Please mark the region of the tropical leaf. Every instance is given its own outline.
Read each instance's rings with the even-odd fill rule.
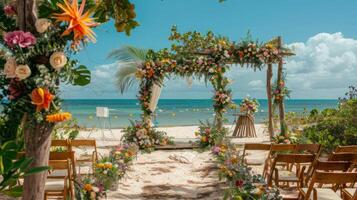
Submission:
[[[118,70],[116,74],[116,83],[117,87],[121,93],[122,93],[133,85],[136,81],[135,75],[137,71],[138,66],[140,66],[146,59],[146,55],[147,57],[148,50],[146,49],[137,48],[132,46],[124,46],[124,47],[112,51],[108,56],[109,58],[113,58],[117,59],[118,66]]]

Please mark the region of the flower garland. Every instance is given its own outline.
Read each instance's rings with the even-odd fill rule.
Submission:
[[[289,97],[290,95],[290,91],[286,86],[284,78],[278,83],[277,83],[274,85],[272,87],[273,94],[274,104],[278,104],[284,100],[284,98]]]
[[[223,129],[219,129],[207,120],[206,123],[200,122],[199,130],[195,132],[196,137],[198,137],[198,141],[197,144],[198,144],[200,148],[205,148],[213,146],[215,144],[220,143],[223,139],[228,133],[228,129],[224,128]]]

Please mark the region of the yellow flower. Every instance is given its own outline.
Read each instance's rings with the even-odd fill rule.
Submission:
[[[91,191],[92,191],[93,188],[91,184],[85,184],[84,186],[84,190],[88,192]]]
[[[112,167],[112,163],[107,162],[105,163],[104,164],[104,168],[111,169]]]
[[[196,138],[199,134],[199,132],[195,132],[195,133]]]
[[[52,122],[52,123],[56,122],[60,122],[65,121],[71,119],[72,116],[71,113],[67,112],[61,112],[63,113],[59,113],[48,115],[46,117],[46,121],[48,122]]]
[[[206,136],[202,136],[201,139],[202,142],[207,142],[207,137]]]
[[[78,0],[71,0],[73,1],[64,0],[64,3],[57,3],[57,5],[64,13],[60,13],[54,14],[54,18],[59,22],[67,22],[68,26],[66,30],[62,33],[62,36],[66,36],[73,32],[74,36],[74,41],[75,43],[87,38],[94,42],[96,41],[94,31],[90,28],[98,25],[93,21],[95,20],[89,16],[93,15],[91,11],[84,12],[85,5],[87,0],[83,0],[79,8]]]
[[[95,167],[100,168],[104,168],[104,164],[103,163],[99,163],[95,165],[97,166]]]

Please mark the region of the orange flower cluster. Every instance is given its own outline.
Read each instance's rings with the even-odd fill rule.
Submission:
[[[57,3],[57,6],[64,12],[59,14],[55,14],[54,17],[59,22],[66,22],[69,24],[67,29],[63,32],[62,36],[66,36],[73,32],[74,36],[74,43],[77,44],[83,39],[87,38],[93,42],[97,41],[96,40],[94,31],[90,28],[98,25],[94,21],[94,19],[90,17],[92,13],[90,11],[84,12],[85,2],[87,1],[83,0],[79,8],[78,0],[73,0],[71,1],[65,0],[64,3]]]
[[[47,110],[48,110],[52,101],[54,97],[48,90],[48,89],[41,88],[37,88],[32,91],[30,96],[32,101],[32,104],[36,105],[36,112],[38,112],[44,109]]]
[[[63,113],[59,113],[48,115],[46,117],[46,121],[48,122],[52,122],[52,123],[65,121],[71,119],[72,116],[71,113],[67,112],[61,112]]]

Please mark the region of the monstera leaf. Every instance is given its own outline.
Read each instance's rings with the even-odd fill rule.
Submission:
[[[88,70],[86,66],[82,65],[78,66],[80,67],[75,68],[72,70],[73,76],[72,83],[73,85],[84,86],[90,83],[91,79],[91,74],[90,70]]]

